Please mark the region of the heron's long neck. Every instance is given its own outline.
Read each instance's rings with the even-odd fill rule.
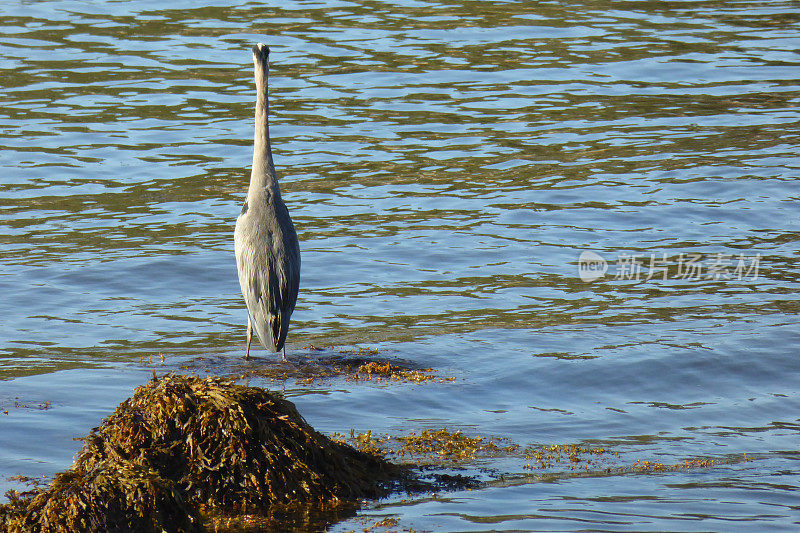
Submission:
[[[278,185],[272,157],[269,134],[268,113],[268,66],[266,60],[256,59],[255,64],[255,78],[257,90],[257,98],[255,114],[254,149],[252,171],[248,195],[256,189],[270,188],[277,191]]]

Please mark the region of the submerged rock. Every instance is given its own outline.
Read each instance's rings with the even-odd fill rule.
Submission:
[[[330,440],[305,422],[292,403],[263,389],[241,386],[222,379],[167,375],[141,387],[84,440],[84,445],[70,470],[57,475],[51,485],[29,500],[15,500],[0,508],[0,526],[9,531],[71,532],[76,531],[201,531],[209,516],[246,513],[269,514],[274,506],[307,503],[330,504],[383,495],[391,482],[402,470],[377,455],[359,451],[343,443]]]

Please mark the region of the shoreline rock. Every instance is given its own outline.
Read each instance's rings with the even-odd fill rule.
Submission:
[[[269,514],[274,507],[301,504],[335,505],[383,495],[408,470],[381,457],[332,440],[316,431],[302,418],[292,403],[264,389],[243,386],[222,378],[203,378],[170,374],[153,380],[140,387],[84,439],[84,445],[70,469],[55,476],[53,482],[30,499],[15,499],[0,508],[0,525],[8,532],[143,531],[195,532],[215,516]]]

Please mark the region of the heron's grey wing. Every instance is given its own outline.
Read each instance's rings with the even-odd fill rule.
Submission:
[[[285,249],[285,257],[283,261],[282,280],[281,307],[288,317],[294,310],[299,290],[301,261],[298,240],[293,226],[290,219],[287,238]]]
[[[261,310],[264,315],[264,324],[265,334],[269,336],[270,340],[270,349],[277,352],[282,346],[281,331],[282,315],[281,311],[282,303],[281,267],[280,262],[274,253],[268,253],[266,261],[268,267],[262,271],[261,283],[263,284],[262,293],[262,298],[260,302]]]
[[[275,351],[275,343],[270,333],[269,305],[271,286],[275,285],[274,281],[270,279],[270,255],[267,251],[268,247],[260,239],[264,234],[258,231],[254,232],[240,231],[237,223],[237,231],[235,235],[235,250],[240,286],[250,316],[251,322],[261,343],[266,347]]]
[[[300,258],[298,241],[294,228],[284,205],[279,213],[283,212],[286,216],[279,216],[280,224],[280,233],[275,235],[281,239],[274,242],[272,259],[274,268],[271,269],[268,312],[270,321],[270,328],[277,347],[282,347],[288,331],[290,317],[295,307],[299,287],[300,271]]]

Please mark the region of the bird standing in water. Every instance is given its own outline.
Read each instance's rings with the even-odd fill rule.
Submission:
[[[274,352],[282,351],[285,361],[285,344],[290,318],[295,306],[299,287],[301,261],[298,241],[294,226],[281,196],[271,151],[268,123],[268,64],[269,48],[260,42],[253,49],[253,56],[257,97],[256,103],[253,164],[247,196],[237,221],[234,234],[235,254],[240,285],[248,310],[247,345],[245,359],[250,359],[249,353],[253,329],[264,346]]]

